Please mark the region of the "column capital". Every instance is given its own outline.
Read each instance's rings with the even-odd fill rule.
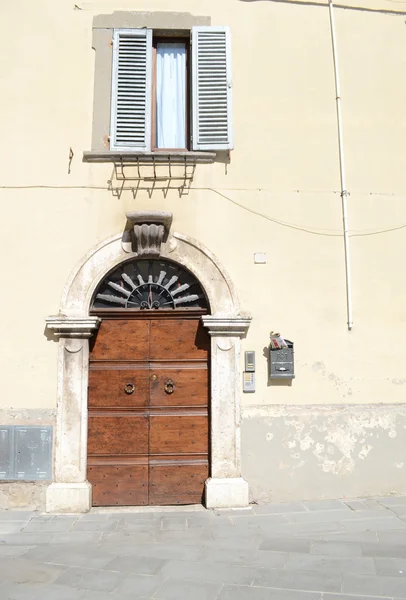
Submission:
[[[101,322],[100,318],[96,316],[82,317],[70,317],[62,315],[50,316],[45,318],[47,329],[53,332],[56,337],[69,338],[91,338],[95,332],[99,327]]]
[[[244,317],[240,316],[230,317],[223,317],[207,315],[201,317],[203,326],[207,328],[210,335],[213,336],[225,336],[244,337],[248,331],[252,318],[253,317]]]

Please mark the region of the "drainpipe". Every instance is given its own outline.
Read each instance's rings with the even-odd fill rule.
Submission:
[[[337,50],[333,0],[328,0],[329,8],[331,35],[332,40],[333,58],[335,79],[336,101],[338,136],[339,158],[341,189],[344,246],[347,302],[347,321],[348,329],[350,332],[353,326],[352,307],[352,295],[349,242],[348,229],[347,204],[347,193],[344,154],[341,105],[341,98],[339,72]]]

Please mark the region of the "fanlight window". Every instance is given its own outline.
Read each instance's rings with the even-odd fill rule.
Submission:
[[[181,267],[168,261],[152,260],[134,260],[121,265],[107,276],[98,287],[95,294],[92,308],[138,309],[142,310],[169,309],[206,308],[208,304],[203,290],[199,283],[193,275]]]

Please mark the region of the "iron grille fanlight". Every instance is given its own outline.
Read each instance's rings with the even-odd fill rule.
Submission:
[[[109,274],[97,288],[92,305],[92,309],[105,308],[152,310],[163,309],[207,308],[208,304],[205,294],[200,284],[192,274],[175,263],[159,260],[132,260],[121,265]]]

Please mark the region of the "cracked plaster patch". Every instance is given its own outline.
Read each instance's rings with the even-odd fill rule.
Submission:
[[[385,431],[391,439],[396,438],[396,417],[389,410],[385,412],[378,410],[374,413],[363,410],[349,414],[344,423],[337,422],[337,413],[328,415],[327,419],[321,419],[310,410],[308,414],[294,416],[290,415],[285,417],[284,426],[283,444],[287,449],[292,460],[289,467],[295,470],[303,466],[306,462],[306,454],[311,453],[317,460],[320,470],[326,473],[341,475],[353,473],[357,459],[366,460],[373,449],[373,441],[371,437],[376,436],[380,430]],[[272,418],[267,418],[267,425],[271,431],[274,422]],[[269,431],[266,436],[267,441],[272,441],[275,435]],[[280,464],[280,469],[288,468],[283,460]],[[404,463],[396,463],[396,468],[402,468]],[[279,411],[275,411],[277,415],[281,416]],[[367,438],[370,443],[366,443]]]

